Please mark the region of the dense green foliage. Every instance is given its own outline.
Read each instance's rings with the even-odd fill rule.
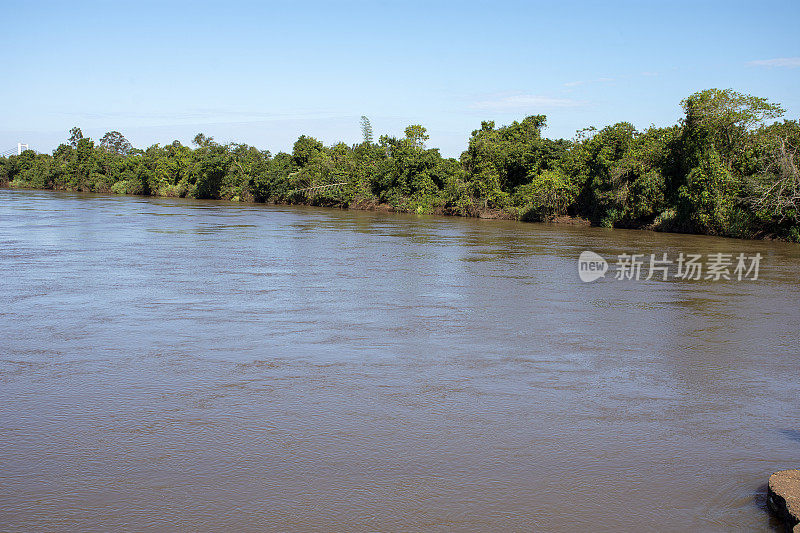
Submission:
[[[408,126],[402,139],[382,135],[376,144],[368,117],[360,118],[364,142],[351,146],[341,143],[327,147],[312,137],[300,136],[290,153],[275,154],[243,144],[222,145],[200,133],[194,138],[194,149],[178,143],[135,150],[120,132],[109,132],[96,143],[73,127],[69,140],[49,155],[26,151],[20,155],[0,159],[0,181],[13,187],[288,203],[368,208],[384,205],[400,211],[545,220],[566,216],[581,217],[607,227],[638,227],[748,238],[773,237],[800,242],[800,182],[797,150],[800,145],[800,126],[797,120],[766,123],[783,115],[783,109],[767,100],[726,90],[713,89],[693,94],[682,102],[685,114],[679,125],[638,131],[628,122],[583,130],[572,140],[551,140],[542,136],[547,117],[538,114],[499,128],[489,120],[473,131],[461,160],[441,157],[438,150],[425,147],[429,136],[421,125]]]

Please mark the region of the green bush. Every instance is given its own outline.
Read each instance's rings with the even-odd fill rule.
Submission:
[[[524,220],[541,220],[565,214],[577,197],[578,189],[566,174],[556,170],[549,170],[532,177],[530,182],[516,188],[512,197],[513,204],[519,208],[520,218]]]

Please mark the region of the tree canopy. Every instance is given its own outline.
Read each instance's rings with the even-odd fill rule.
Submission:
[[[711,89],[692,94],[681,102],[685,116],[676,125],[638,130],[628,122],[581,130],[572,140],[545,138],[546,115],[533,115],[500,127],[486,120],[472,134],[460,159],[443,158],[437,149],[426,146],[430,136],[421,124],[409,125],[401,138],[382,135],[375,144],[369,118],[361,116],[362,142],[351,146],[341,143],[328,146],[311,136],[301,135],[290,153],[272,153],[241,143],[220,144],[201,132],[193,139],[194,149],[177,142],[137,149],[118,131],[109,131],[95,143],[77,127],[70,129],[68,140],[49,155],[29,151],[0,159],[0,182],[15,187],[288,203],[368,208],[383,204],[398,211],[545,220],[566,216],[585,218],[596,224],[612,227],[637,227],[748,238],[766,237],[800,241],[800,177],[799,172],[800,126],[797,120],[774,121],[784,114],[782,107],[765,99],[729,90]]]

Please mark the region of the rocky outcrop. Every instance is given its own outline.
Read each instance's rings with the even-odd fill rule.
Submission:
[[[770,508],[786,522],[787,528],[795,533],[800,533],[800,469],[778,471],[769,477],[768,494],[768,503]]]

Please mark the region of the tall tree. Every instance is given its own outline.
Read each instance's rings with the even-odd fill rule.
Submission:
[[[69,143],[73,148],[77,148],[79,141],[84,138],[81,129],[78,127],[73,127],[70,131]]]
[[[360,121],[363,138],[363,142],[370,145],[373,141],[373,130],[370,121],[367,116],[362,115]]]
[[[202,133],[198,133],[193,140],[193,144],[199,147],[204,147],[212,145],[214,141],[213,137],[209,137]]]
[[[119,131],[112,131],[106,133],[100,140],[100,146],[107,151],[122,155],[127,155],[132,148],[131,144]]]
[[[425,143],[429,138],[426,128],[420,125],[411,125],[405,128],[406,140],[409,145],[417,148],[424,149],[425,147]]]
[[[695,154],[684,154],[688,162],[694,163],[692,156],[696,157],[698,161],[702,158],[702,152],[711,149],[718,153],[724,165],[730,170],[736,161],[742,157],[746,148],[748,134],[766,120],[780,117],[786,112],[782,107],[763,98],[739,93],[732,90],[709,89],[695,93],[681,102],[685,112],[685,117],[683,121],[684,133],[688,149]]]

